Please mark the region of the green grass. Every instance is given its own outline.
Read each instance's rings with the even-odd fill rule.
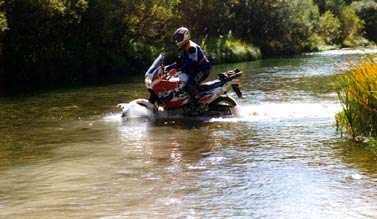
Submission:
[[[203,42],[202,45],[208,53],[211,58],[217,63],[229,63],[249,61],[255,60],[261,58],[261,53],[260,49],[256,47],[251,44],[232,37],[221,37],[217,39],[211,39],[206,42]]]

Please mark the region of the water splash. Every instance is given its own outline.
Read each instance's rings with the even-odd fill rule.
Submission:
[[[239,117],[229,118],[214,118],[209,121],[211,122],[247,122],[273,120],[278,120],[304,118],[334,118],[335,114],[341,110],[341,105],[337,103],[263,103],[265,104],[249,105],[245,105],[240,107],[239,113]]]
[[[308,55],[319,55],[330,56],[349,55],[361,55],[377,53],[377,48],[363,48],[359,49],[341,49],[325,51],[322,52],[308,53]]]
[[[122,113],[118,112],[120,113],[110,113],[105,115],[102,119],[103,121],[108,122],[122,122],[122,116],[121,118]]]
[[[127,116],[127,118],[149,118],[153,117],[153,113],[145,107],[137,103],[137,100],[136,100],[129,103],[124,104],[118,104],[118,108],[119,106],[122,110],[123,114]]]
[[[210,118],[204,117],[190,118],[186,118],[199,121],[220,122],[244,122],[267,121],[281,120],[298,119],[305,119],[326,118],[330,119],[334,118],[337,112],[341,111],[341,105],[338,103],[325,103],[267,103],[251,105],[241,105],[238,109],[237,116],[231,117]],[[103,116],[103,121],[108,122],[123,122],[122,113],[111,113]],[[130,116],[132,118],[139,118],[146,115],[143,107],[132,108]],[[178,116],[172,116],[170,117],[161,117],[160,120],[166,120],[170,119],[172,120],[183,119],[186,117]],[[142,120],[138,120],[141,121],[146,121]]]

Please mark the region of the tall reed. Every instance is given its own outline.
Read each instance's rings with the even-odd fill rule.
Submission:
[[[344,110],[336,115],[337,127],[345,131],[352,136],[353,140],[362,137],[377,137],[377,63],[376,58],[370,57],[358,64],[353,66],[342,75],[337,82],[338,86],[337,93]]]

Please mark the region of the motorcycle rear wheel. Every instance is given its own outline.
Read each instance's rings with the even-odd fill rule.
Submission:
[[[222,116],[227,115],[233,115],[233,109],[238,105],[236,101],[233,98],[226,95],[223,95],[214,100],[210,105],[209,103],[209,113],[212,115]]]

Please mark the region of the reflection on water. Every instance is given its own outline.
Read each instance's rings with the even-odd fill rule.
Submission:
[[[336,132],[334,116],[341,108],[333,91],[327,87],[337,69],[350,61],[359,60],[362,53],[347,51],[345,52],[334,51],[330,54],[309,54],[302,57],[266,60],[232,65],[217,66],[217,72],[236,67],[243,69],[242,87],[245,97],[241,102],[240,117],[204,119],[182,118],[174,120],[140,121],[123,121],[115,106],[120,102],[126,102],[145,95],[143,84],[131,83],[123,85],[59,92],[26,98],[1,100],[0,109],[0,217],[9,218],[166,218],[248,217],[257,218],[377,218],[377,172],[376,157],[362,148],[343,141]]]

